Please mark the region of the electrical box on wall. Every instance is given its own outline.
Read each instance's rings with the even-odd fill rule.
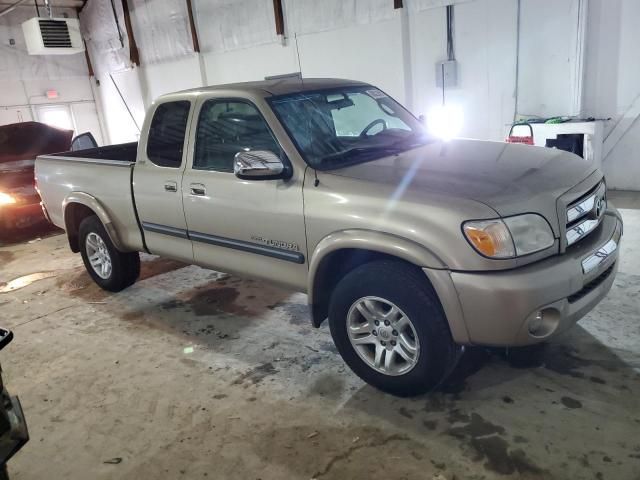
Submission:
[[[22,28],[25,38],[27,49],[29,55],[59,55],[80,53],[84,51],[84,46],[80,32],[78,19],[58,18],[43,18],[35,17],[23,23]]]
[[[436,63],[436,86],[440,88],[455,87],[457,86],[457,61],[453,60],[449,60]]]

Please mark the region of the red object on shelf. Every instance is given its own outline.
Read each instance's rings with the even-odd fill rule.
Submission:
[[[517,143],[529,145],[534,145],[534,141],[533,132],[532,126],[528,123],[523,123],[519,124],[512,125],[508,137],[504,140],[508,143]],[[530,136],[518,136],[513,134],[514,127],[528,127],[530,132]]]

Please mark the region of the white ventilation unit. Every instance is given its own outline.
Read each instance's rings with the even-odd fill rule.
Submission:
[[[22,25],[23,32],[25,37],[26,44],[29,55],[55,55],[74,54],[84,51],[84,46],[80,32],[78,19],[58,18],[41,18],[37,17],[26,21]]]

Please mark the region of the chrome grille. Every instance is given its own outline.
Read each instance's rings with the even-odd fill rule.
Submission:
[[[566,213],[566,243],[567,247],[572,245],[584,238],[599,226],[604,216],[606,209],[606,186],[603,181],[591,191],[568,206]]]

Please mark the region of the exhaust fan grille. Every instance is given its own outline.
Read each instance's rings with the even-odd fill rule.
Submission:
[[[67,22],[59,20],[40,19],[39,22],[43,43],[46,48],[72,48],[72,44],[70,36]]]

